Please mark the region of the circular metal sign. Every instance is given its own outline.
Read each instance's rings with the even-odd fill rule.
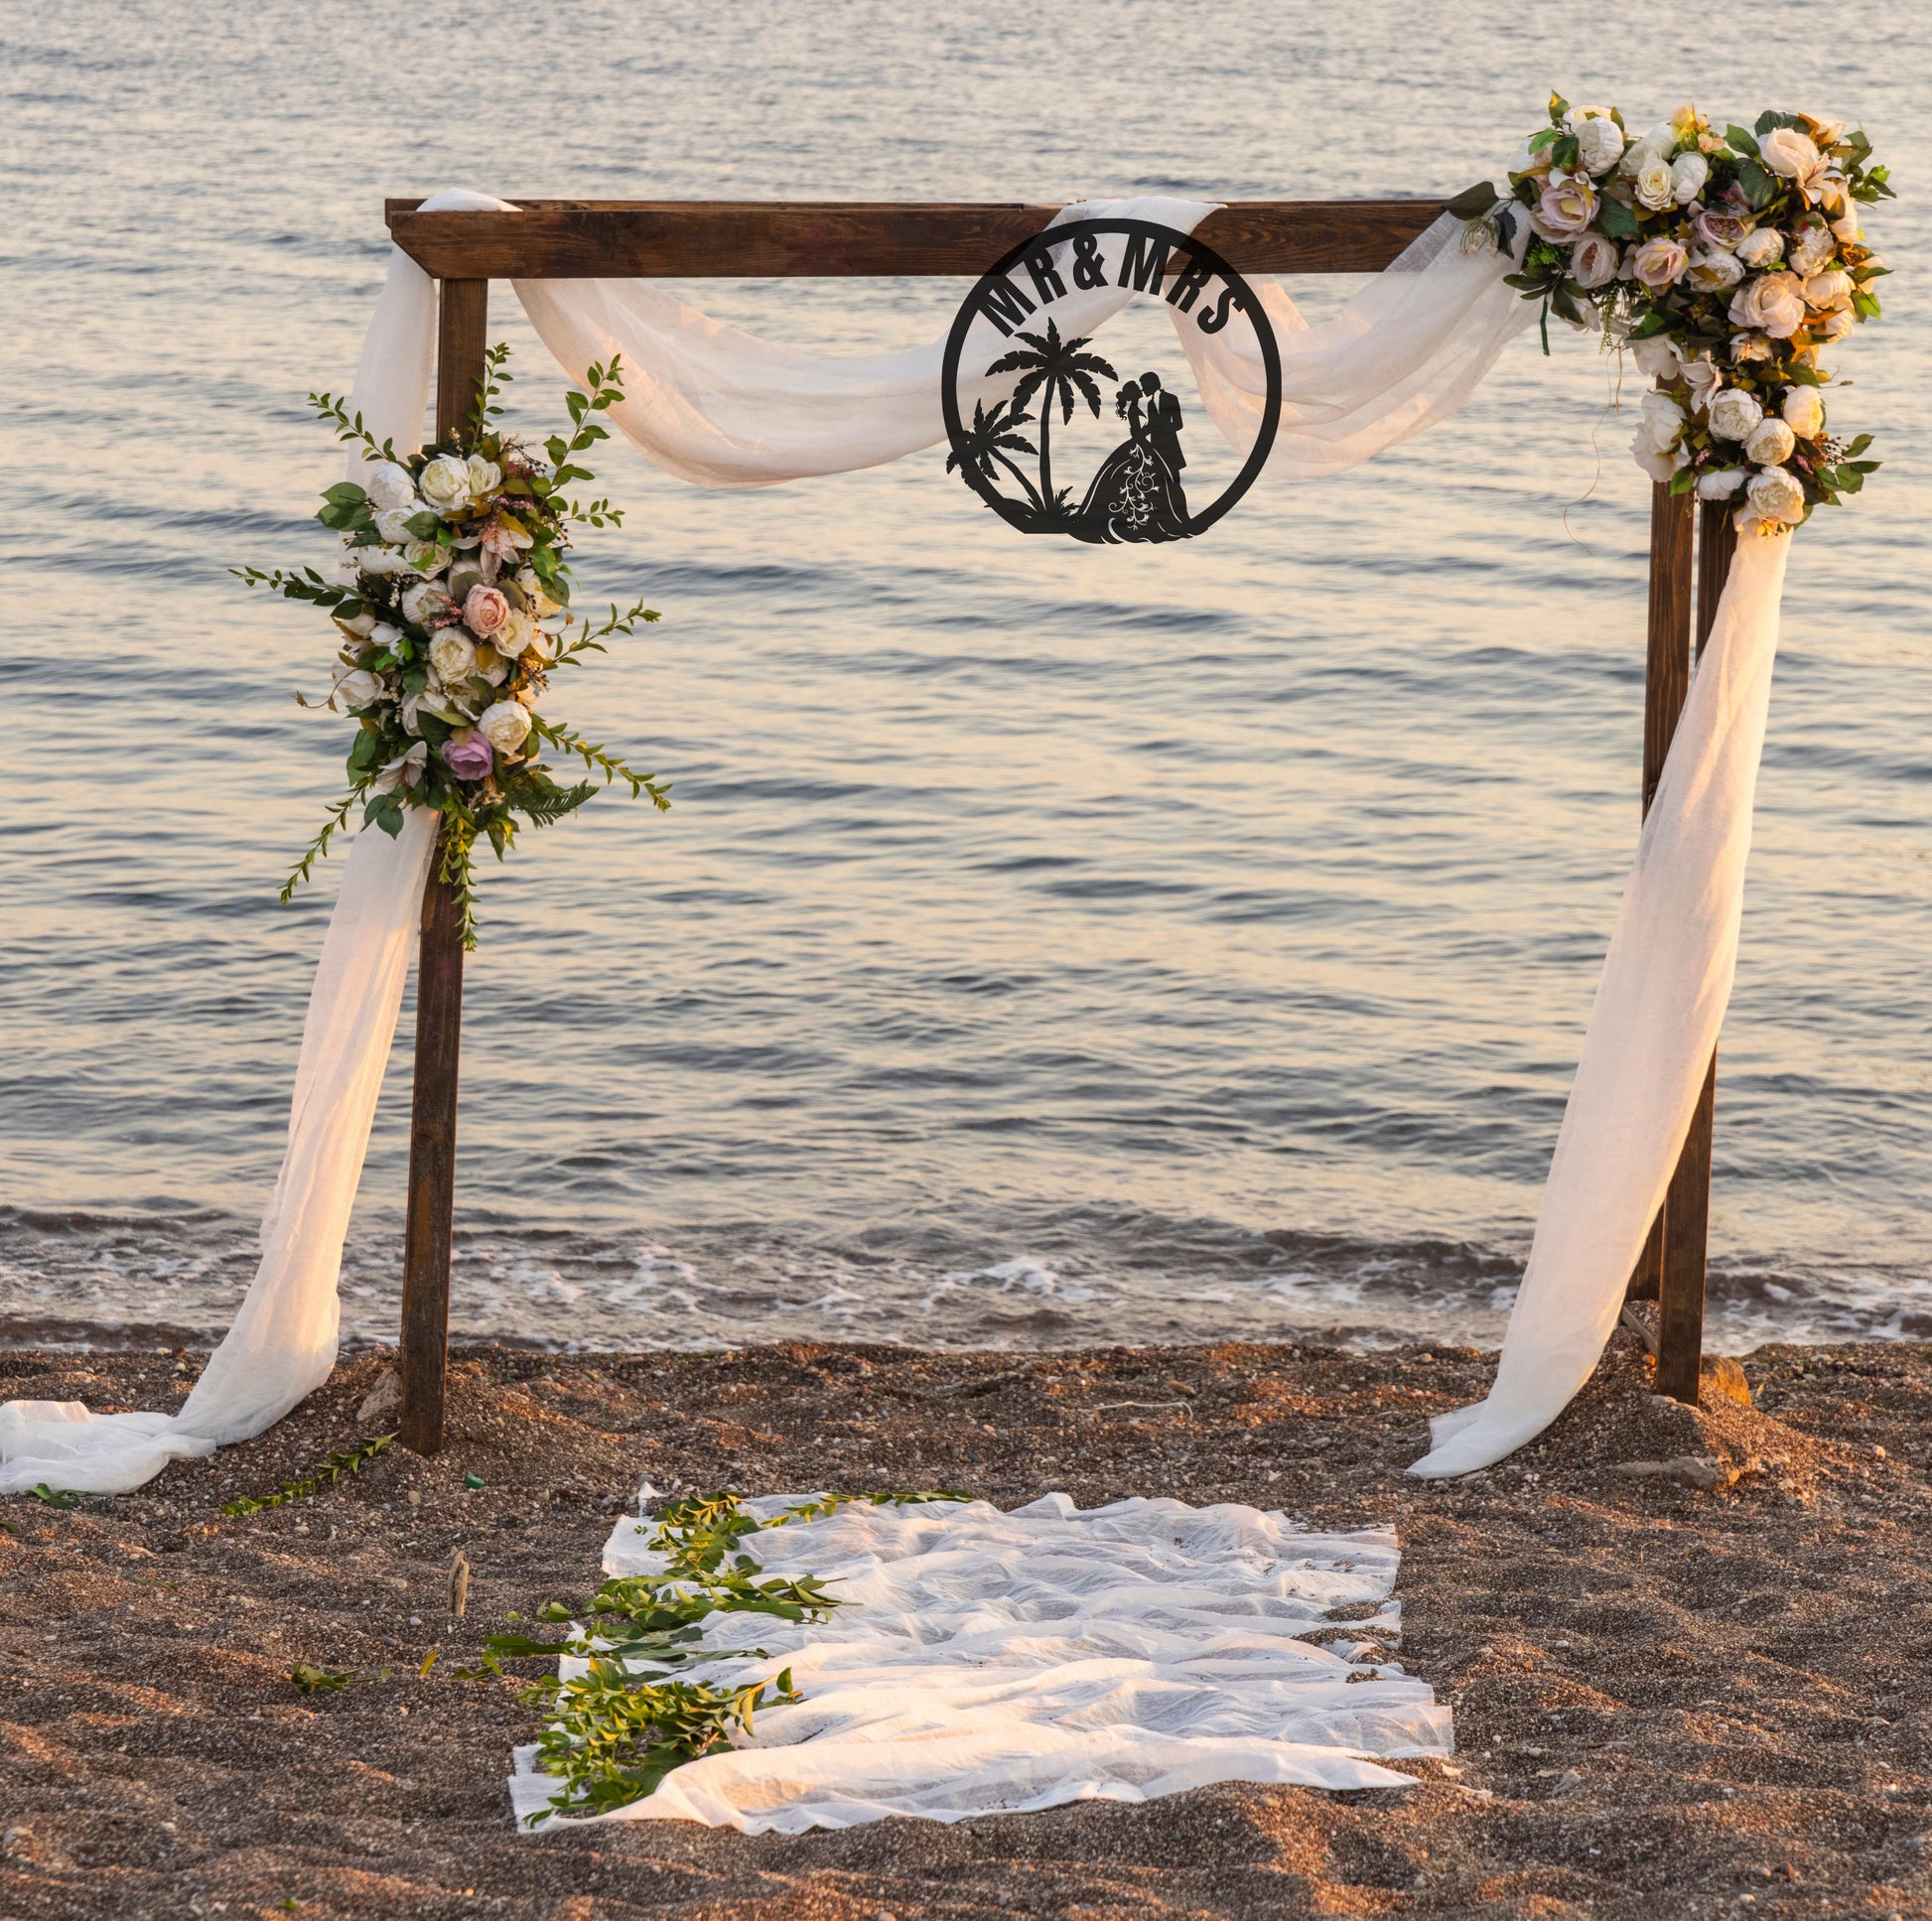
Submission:
[[[1141,218],[1099,217],[1056,225],[1014,248],[977,281],[949,330],[942,367],[942,403],[950,452],[947,463],[1003,518],[1022,532],[1064,535],[1089,544],[1146,544],[1193,537],[1215,523],[1245,493],[1267,461],[1279,424],[1283,382],[1278,343],[1253,288],[1211,246],[1174,228]],[[1177,392],[1157,368],[1123,376],[1084,335],[1062,333],[1054,305],[1112,290],[1166,304],[1177,330],[1191,326],[1210,338],[1232,325],[1245,325],[1255,338],[1266,380],[1263,412],[1253,443],[1235,477],[1201,506],[1187,498],[1186,417]],[[1119,429],[1099,459],[1063,446],[1061,471],[1053,467],[1053,434],[1080,415],[1101,422],[1110,401]],[[973,400],[971,422],[962,414],[961,375]],[[961,367],[971,336],[974,362]]]

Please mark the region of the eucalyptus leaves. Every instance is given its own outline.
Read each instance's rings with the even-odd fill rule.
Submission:
[[[1819,354],[1881,311],[1874,284],[1889,268],[1864,242],[1862,208],[1894,194],[1864,132],[1809,114],[1765,111],[1750,130],[1731,123],[1721,133],[1692,105],[1636,138],[1613,107],[1575,106],[1553,95],[1547,125],[1530,136],[1502,196],[1485,184],[1455,198],[1449,209],[1510,251],[1525,237],[1520,270],[1506,279],[1543,308],[1546,351],[1549,314],[1631,345],[1640,369],[1658,382],[1645,397],[1633,455],[1654,480],[1707,500],[1738,499],[1739,531],[1771,535],[1807,518],[1815,506],[1858,491],[1878,464],[1862,458],[1870,435],[1846,442],[1827,432],[1829,371]]]
[[[315,570],[231,570],[241,579],[329,611],[340,647],[327,709],[353,717],[357,730],[346,759],[348,787],[281,891],[286,901],[358,803],[364,822],[396,835],[406,806],[432,807],[442,815],[441,875],[458,893],[465,945],[475,947],[473,848],[481,835],[503,857],[523,821],[538,827],[562,819],[615,779],[666,809],[667,787],[535,710],[549,675],[659,617],[640,603],[595,623],[570,612],[570,526],[620,524],[622,514],[602,497],[580,506],[566,490],[595,477],[580,461],[609,432],[598,417],[622,396],[619,362],[589,368],[585,389],[567,394],[572,432],[551,436],[539,455],[498,428],[507,347],[491,347],[467,433],[403,458],[374,438],[339,397],[312,393],[310,404],[372,464],[363,482],[345,480],[327,489],[317,518],[344,538],[344,557],[334,581]],[[582,776],[562,785],[539,757],[546,747],[582,763]]]

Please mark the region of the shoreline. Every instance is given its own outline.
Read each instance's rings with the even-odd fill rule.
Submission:
[[[796,1343],[758,1349],[570,1355],[487,1344],[453,1351],[450,1447],[429,1463],[389,1446],[358,1473],[297,1504],[226,1518],[222,1503],[271,1490],[370,1430],[356,1415],[385,1365],[380,1352],[347,1353],[330,1383],[270,1433],[123,1495],[60,1511],[23,1497],[0,1502],[8,1709],[0,1909],[28,1918],[261,1913],[556,1916],[1096,1915],[1908,1913],[1932,1913],[1932,1717],[1914,1697],[1929,1634],[1932,1350],[1900,1343],[1763,1348],[1743,1359],[1756,1409],[1711,1394],[1699,1413],[1653,1403],[1641,1348],[1620,1332],[1593,1382],[1549,1433],[1503,1464],[1455,1483],[1416,1483],[1400,1471],[1424,1450],[1427,1417],[1479,1395],[1494,1357],[1443,1344],[1359,1353],[1314,1344],[969,1352]],[[1136,1805],[1087,1804],[944,1827],[904,1820],[787,1840],[649,1821],[517,1837],[502,1782],[534,1719],[509,1683],[456,1677],[507,1615],[595,1588],[604,1537],[646,1476],[662,1491],[955,1486],[1008,1507],[1059,1488],[1085,1507],[1133,1493],[1246,1501],[1333,1529],[1393,1522],[1402,1538],[1403,1662],[1455,1711],[1456,1760],[1399,1763],[1418,1787],[1347,1795],[1234,1784]],[[0,1396],[166,1408],[184,1396],[197,1363],[173,1352],[0,1350]],[[368,1676],[338,1692],[298,1696],[287,1676],[297,1661]],[[449,1570],[459,1549],[473,1569],[466,1618],[448,1619]],[[1711,1486],[1623,1466],[1709,1462]]]

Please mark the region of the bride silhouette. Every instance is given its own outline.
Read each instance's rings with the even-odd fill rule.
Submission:
[[[1179,471],[1187,464],[1180,447],[1181,415],[1177,398],[1162,388],[1158,375],[1150,371],[1118,389],[1115,412],[1128,424],[1129,437],[1105,458],[1080,505],[1069,517],[1065,527],[1076,538],[1094,544],[1161,542],[1187,536],[1188,512]]]

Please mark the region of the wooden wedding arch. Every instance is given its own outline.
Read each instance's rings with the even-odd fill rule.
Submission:
[[[452,435],[470,412],[483,371],[489,280],[559,278],[977,277],[1008,250],[1042,231],[1061,209],[1025,204],[773,202],[736,203],[523,201],[516,211],[420,211],[421,199],[389,199],[384,211],[393,241],[438,282],[437,436]],[[401,1334],[402,1441],[419,1454],[437,1453],[443,1443],[463,971],[457,902],[433,866],[423,901]],[[1736,539],[1724,502],[1702,504],[1653,485],[1641,800],[1647,814],[1690,685],[1693,656],[1708,639]],[[1437,200],[1232,203],[1207,216],[1194,231],[1244,274],[1381,272],[1445,210]],[[1657,1301],[1657,1389],[1693,1405],[1699,1397],[1716,1072],[1715,1053],[1663,1205],[1629,1284],[1630,1301]]]

